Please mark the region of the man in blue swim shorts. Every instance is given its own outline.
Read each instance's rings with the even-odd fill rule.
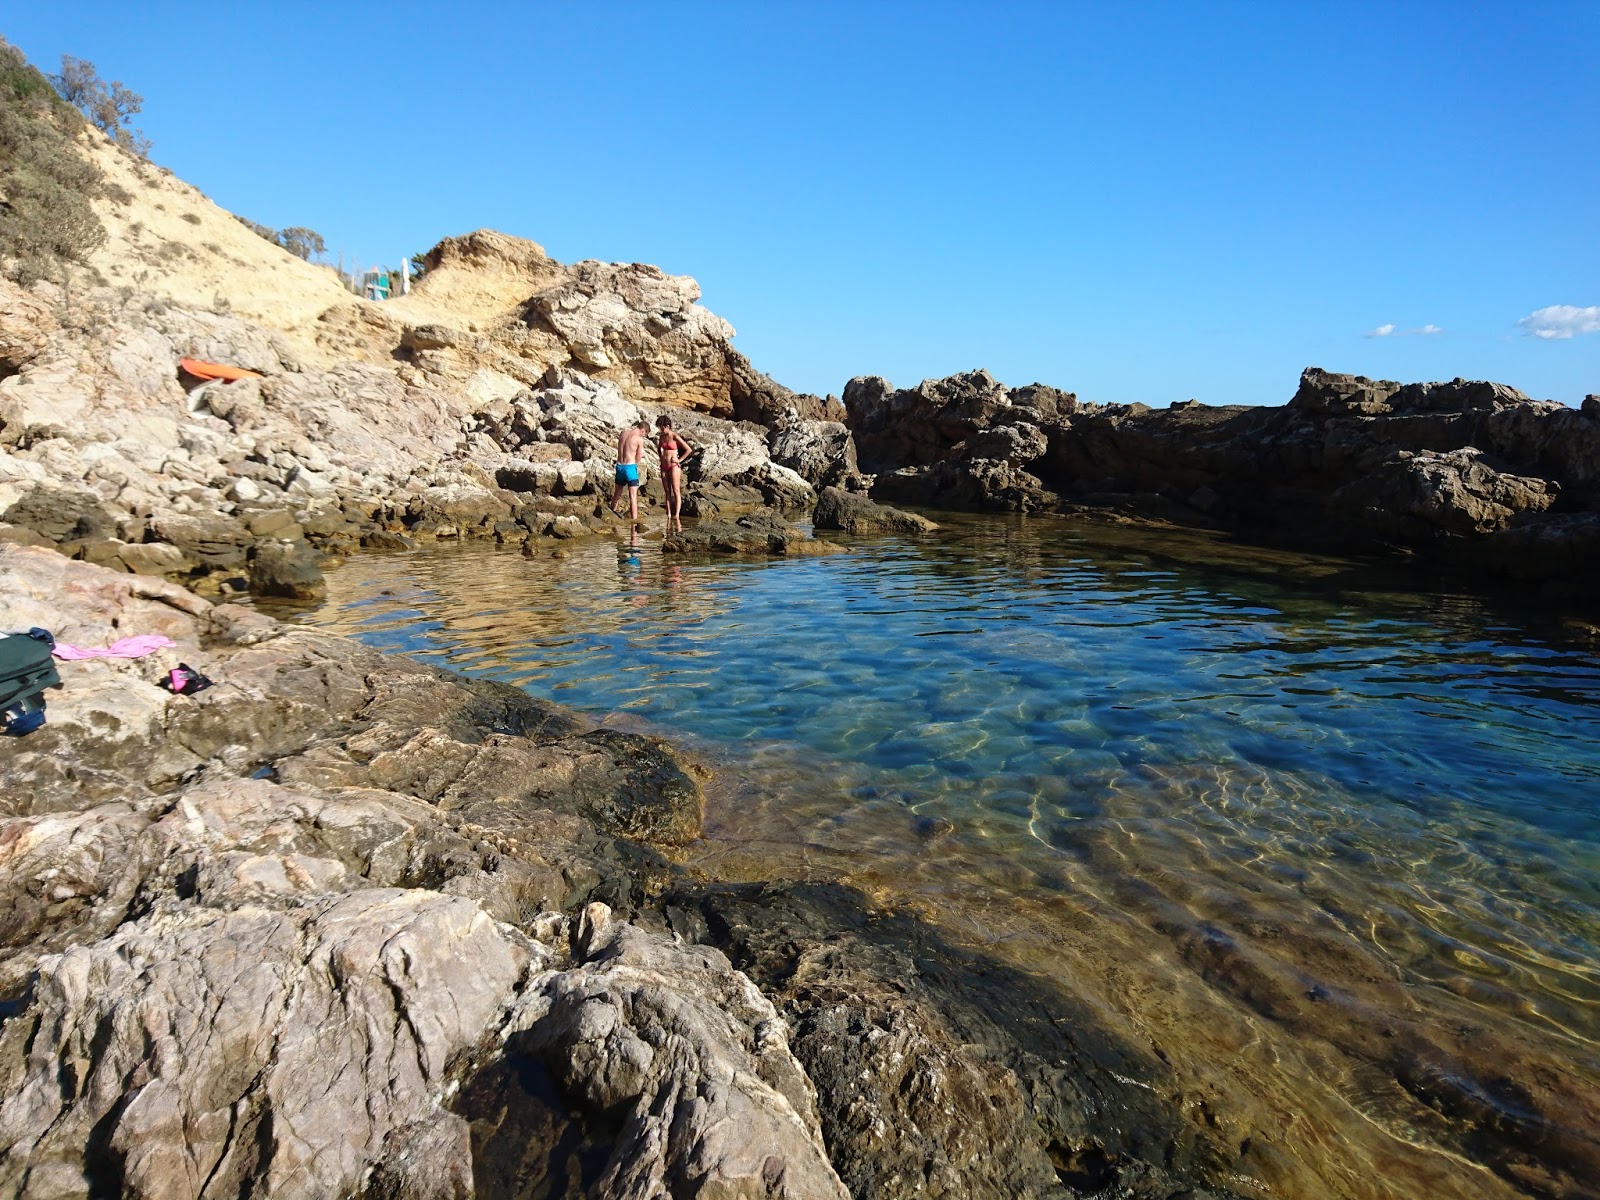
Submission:
[[[617,506],[624,488],[628,491],[630,520],[636,528],[638,521],[638,491],[641,481],[641,458],[649,427],[647,419],[641,418],[622,432],[618,441],[614,491],[609,505],[613,512],[620,516]]]

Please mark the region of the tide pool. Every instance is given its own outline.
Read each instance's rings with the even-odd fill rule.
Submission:
[[[531,559],[485,546],[362,557],[331,573],[329,601],[294,618],[475,675],[500,679],[609,722],[676,739],[713,766],[705,837],[686,864],[727,878],[838,877],[922,913],[960,939],[1027,969],[1063,979],[1114,1029],[1173,1058],[1205,1105],[1280,1131],[1278,1158],[1241,1154],[1240,1179],[1282,1196],[1523,1196],[1540,1170],[1575,1172],[1600,1157],[1600,658],[1538,609],[1460,592],[1416,591],[1366,565],[1231,545],[1212,537],[1080,525],[1061,518],[954,518],[929,538],[849,540],[850,554],[768,562],[673,562],[654,545],[579,544],[564,559]]]

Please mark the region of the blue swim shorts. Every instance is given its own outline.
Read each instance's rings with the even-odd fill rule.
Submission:
[[[618,485],[638,486],[640,481],[639,476],[639,469],[637,464],[630,463],[616,465],[615,478]]]

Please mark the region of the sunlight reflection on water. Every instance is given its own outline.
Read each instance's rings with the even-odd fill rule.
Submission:
[[[1172,537],[1001,518],[957,520],[928,540],[857,540],[848,555],[775,562],[678,562],[601,543],[538,561],[486,547],[364,557],[331,574],[328,603],[295,617],[470,673],[502,679],[606,720],[629,720],[690,744],[719,769],[694,864],[729,877],[841,876],[918,906],[962,937],[1037,971],[1065,974],[1115,1022],[1186,1061],[1191,1083],[1252,1107],[1311,1113],[1277,1172],[1242,1163],[1241,1172],[1283,1194],[1508,1196],[1505,1179],[1452,1165],[1463,1138],[1412,1075],[1453,1071],[1503,1109],[1532,1106],[1535,1127],[1555,1108],[1592,1139],[1600,1109],[1600,663],[1476,598],[1372,591],[1348,564]],[[1333,1129],[1343,1141],[1338,1163],[1321,1150]]]

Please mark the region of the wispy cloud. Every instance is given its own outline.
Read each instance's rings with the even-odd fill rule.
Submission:
[[[1364,333],[1363,336],[1369,338],[1381,338],[1395,336],[1424,336],[1441,334],[1445,331],[1439,326],[1430,323],[1413,329],[1399,329],[1395,323],[1386,323]]]
[[[1570,305],[1556,305],[1539,309],[1515,323],[1529,335],[1546,340],[1569,339],[1579,334],[1600,333],[1600,306],[1579,307]]]

